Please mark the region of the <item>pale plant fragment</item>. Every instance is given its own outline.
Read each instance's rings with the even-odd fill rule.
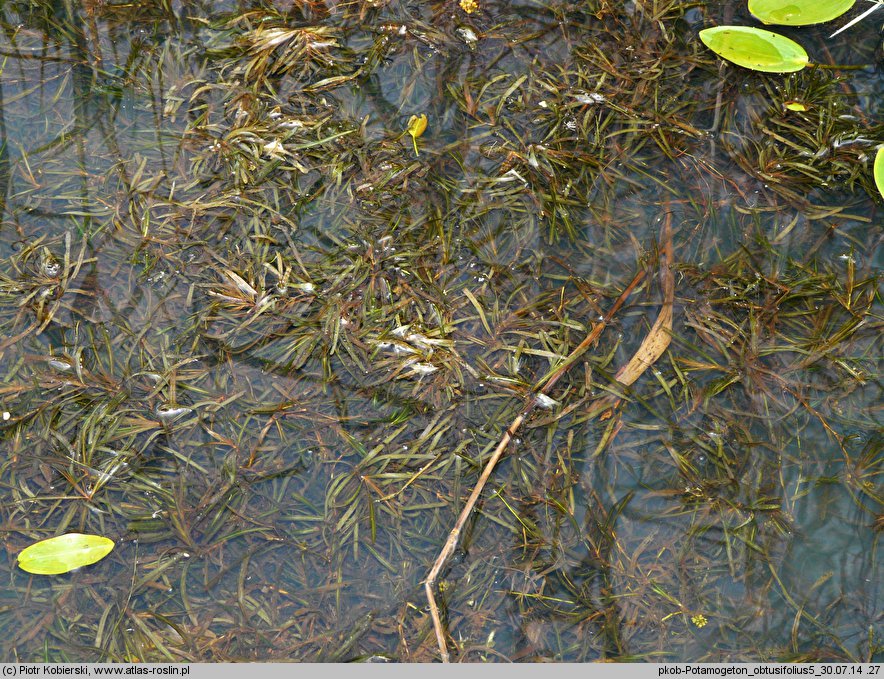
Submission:
[[[881,0],[872,0],[873,6],[868,9],[860,15],[849,22],[847,24],[830,35],[829,38],[833,38],[869,16],[883,6],[884,4]]]

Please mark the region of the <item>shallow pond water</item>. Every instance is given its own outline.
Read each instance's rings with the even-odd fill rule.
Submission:
[[[431,661],[440,659],[422,583],[495,446],[550,372],[562,364],[640,276],[600,335],[515,432],[437,585],[451,659],[466,661],[881,661],[882,575],[877,549],[882,527],[881,202],[871,178],[871,157],[883,137],[881,37],[871,20],[830,41],[830,26],[786,30],[826,67],[775,77],[724,65],[696,39],[704,26],[752,22],[741,3],[670,0],[563,2],[440,2],[384,0],[243,2],[5,2],[0,12],[0,433],[5,453],[0,471],[3,538],[0,644],[4,661]],[[16,554],[38,539],[73,531],[107,535],[118,543],[107,559],[65,576],[30,576],[16,567]],[[616,380],[662,311],[665,223],[672,226],[674,297],[671,342],[629,388]],[[429,126],[412,140],[408,120],[422,113]]]

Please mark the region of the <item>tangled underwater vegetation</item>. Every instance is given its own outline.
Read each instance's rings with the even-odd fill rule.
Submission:
[[[745,4],[714,0],[547,1],[531,0],[296,0],[273,2],[34,0],[0,5],[0,435],[6,453],[0,471],[5,586],[0,593],[0,647],[6,662],[306,660],[487,661],[881,661],[882,410],[881,204],[873,167],[883,139],[881,41],[869,20],[830,40],[831,26],[783,29],[815,56],[815,64],[788,75],[755,73],[721,61],[698,37],[708,27],[758,24]],[[27,574],[28,545],[64,534],[81,534],[35,551],[55,574]],[[488,485],[466,506],[485,469]],[[461,512],[455,543],[440,554]]]

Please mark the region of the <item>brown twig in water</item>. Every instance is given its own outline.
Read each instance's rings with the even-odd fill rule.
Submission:
[[[532,396],[527,402],[522,411],[504,433],[494,452],[485,467],[429,573],[425,582],[425,588],[437,640],[442,658],[445,663],[449,660],[440,617],[433,590],[438,576],[442,568],[456,548],[462,530],[488,479],[507,446],[536,403],[536,396]],[[543,394],[550,390],[567,370],[588,348],[597,338],[644,276],[644,272],[639,272],[621,294],[606,315],[590,332],[568,357],[549,377],[536,393]]]
[[[667,212],[661,227],[662,252],[663,256],[660,268],[660,275],[664,301],[662,307],[654,324],[633,356],[615,375],[615,379],[622,384],[628,386],[632,384],[654,363],[658,360],[668,346],[671,340],[674,295],[673,252],[671,225],[671,214]]]
[[[537,396],[531,396],[522,411],[505,431],[470,495],[425,581],[425,590],[442,662],[450,662],[438,607],[435,598],[434,591],[437,578],[441,570],[456,548],[461,532],[490,476],[511,440],[536,404]],[[632,384],[644,370],[656,361],[668,345],[671,337],[673,303],[674,297],[673,254],[671,224],[671,214],[667,210],[661,229],[664,259],[661,263],[661,279],[664,296],[663,306],[653,327],[630,361],[618,371],[616,378],[627,385]],[[546,394],[598,337],[644,276],[644,272],[638,272],[604,317],[556,370],[535,390],[536,394]]]

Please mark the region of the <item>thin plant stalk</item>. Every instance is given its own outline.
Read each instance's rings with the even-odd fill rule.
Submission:
[[[425,580],[425,590],[439,650],[443,662],[450,662],[440,615],[434,592],[439,573],[456,548],[463,528],[470,516],[491,474],[516,433],[537,403],[536,395],[528,400],[522,411],[505,431],[476,484]],[[674,277],[672,273],[673,255],[671,224],[671,213],[667,211],[661,227],[663,257],[660,266],[664,300],[663,307],[654,325],[630,361],[618,371],[617,376],[625,385],[631,384],[662,355],[671,338],[674,292]],[[594,326],[587,336],[534,393],[546,395],[564,374],[599,336],[643,277],[644,273],[639,271],[600,322]]]

